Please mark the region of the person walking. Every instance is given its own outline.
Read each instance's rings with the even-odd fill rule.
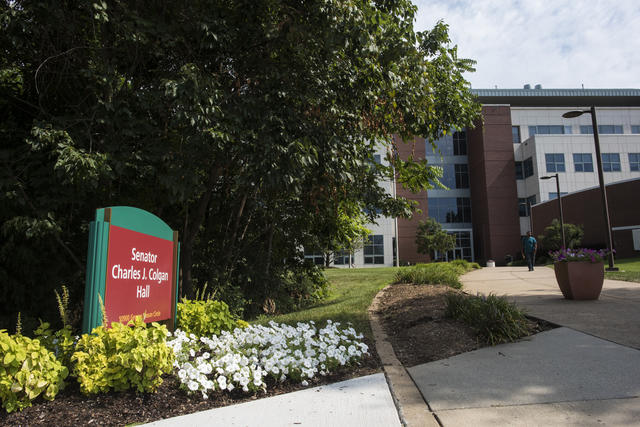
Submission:
[[[537,240],[532,236],[531,231],[528,231],[526,237],[523,238],[522,243],[522,255],[526,260],[528,265],[529,271],[533,271],[535,262],[535,256],[537,249]]]

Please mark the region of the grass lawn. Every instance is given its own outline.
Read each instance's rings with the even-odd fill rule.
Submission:
[[[331,269],[325,270],[325,275],[330,282],[330,297],[321,303],[304,310],[276,316],[260,316],[254,323],[265,324],[272,320],[279,323],[293,324],[312,320],[319,324],[324,324],[328,319],[345,324],[351,322],[355,330],[365,334],[368,338],[372,339],[367,310],[377,292],[392,281],[398,269],[394,267],[384,268]]]
[[[636,258],[616,259],[615,262],[615,266],[621,270],[617,272],[605,272],[605,278],[619,280],[635,282],[640,282],[640,257],[634,257]],[[605,267],[607,266],[607,262],[605,260]]]

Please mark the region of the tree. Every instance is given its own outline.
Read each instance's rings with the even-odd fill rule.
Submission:
[[[418,253],[426,254],[430,255],[431,259],[435,259],[435,252],[444,253],[455,248],[455,244],[456,240],[455,235],[447,233],[437,221],[433,218],[427,218],[426,221],[420,221],[416,237],[416,241]]]
[[[562,236],[560,223],[558,219],[553,219],[550,225],[545,228],[543,235],[538,236],[541,246],[547,251],[558,251],[562,246]],[[569,223],[564,223],[565,240],[568,248],[576,248],[581,244],[584,233],[583,227],[580,225],[576,225]]]
[[[322,239],[328,251],[344,246],[361,225],[359,221],[341,221],[343,213],[355,209],[395,216],[410,215],[412,203],[387,195],[377,183],[394,175],[414,192],[431,186],[438,174],[424,161],[389,159],[394,165],[369,167],[375,149],[381,145],[393,151],[391,135],[422,135],[432,141],[449,131],[471,125],[479,111],[462,73],[472,70],[473,61],[458,58],[443,22],[430,31],[417,34],[412,27],[417,8],[409,1],[317,1],[255,0],[142,3],[117,0],[106,2],[35,2],[3,0],[0,11],[0,139],[0,217],[2,238],[0,244],[0,296],[7,305],[39,316],[53,286],[67,282],[76,301],[82,300],[88,223],[97,207],[128,204],[152,211],[180,231],[182,292],[187,295],[206,282],[235,307],[259,309],[265,299],[289,294],[300,276],[317,277],[301,260],[301,248]]]

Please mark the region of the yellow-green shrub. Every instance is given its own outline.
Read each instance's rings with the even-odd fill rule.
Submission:
[[[84,334],[78,342],[71,359],[75,363],[74,374],[78,379],[81,391],[86,394],[106,392],[110,390],[121,391],[133,387],[139,392],[155,391],[162,382],[161,374],[170,372],[172,368],[173,354],[170,348],[166,345],[167,329],[164,325],[153,323],[148,327],[141,317],[137,318],[126,325],[114,321],[109,330],[102,326],[93,329],[92,334]]]
[[[0,395],[3,407],[9,412],[31,406],[31,402],[40,395],[47,400],[53,400],[59,391],[64,388],[64,380],[68,374],[68,369],[56,360],[55,356],[36,339],[31,339],[18,334],[13,336],[8,335],[5,330],[0,330]]]
[[[210,300],[194,300],[182,299],[177,308],[177,319],[178,327],[189,334],[193,334],[199,337],[217,335],[224,331],[229,331],[242,326],[237,323],[236,319],[230,312],[228,305],[222,301]]]

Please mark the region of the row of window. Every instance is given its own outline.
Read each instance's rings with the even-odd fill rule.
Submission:
[[[557,125],[538,125],[528,127],[530,137],[537,134],[543,135],[558,134],[572,134],[572,130],[571,126]],[[599,134],[623,134],[623,125],[598,125],[598,130]],[[522,139],[521,140],[520,126],[512,126],[512,139],[513,143],[521,143]],[[589,125],[582,125],[578,128],[580,129],[580,134],[593,134],[593,126]],[[631,134],[640,134],[640,125],[631,125]]]
[[[566,172],[564,153],[545,153],[546,173]],[[591,153],[573,153],[574,172],[594,172],[594,167]],[[602,166],[604,172],[621,172],[620,153],[602,153]],[[516,175],[516,179],[521,180],[533,175],[533,161],[531,157],[521,162],[515,161]],[[640,153],[628,153],[630,171],[640,171]]]
[[[563,153],[546,153],[545,156],[546,169],[547,173],[565,172],[565,161]],[[591,153],[574,153],[573,156],[575,172],[594,172],[592,157]],[[602,167],[604,172],[621,172],[620,153],[602,153]],[[630,167],[630,171],[640,171],[640,153],[628,153]]]
[[[364,264],[384,264],[384,235],[369,235],[363,247],[364,257]],[[311,250],[304,249],[304,259],[316,265],[325,265],[325,253]],[[353,262],[353,254],[348,251],[339,251],[334,254],[334,265],[349,265],[349,261]]]
[[[467,140],[465,131],[460,131],[449,134],[435,141],[435,143],[441,155],[445,156],[460,155],[467,155]],[[431,151],[431,147],[427,141],[427,153]]]
[[[438,165],[443,168],[443,175],[440,180],[442,184],[451,189],[456,188],[458,189],[469,188],[469,181],[468,164],[443,164],[445,165]]]

